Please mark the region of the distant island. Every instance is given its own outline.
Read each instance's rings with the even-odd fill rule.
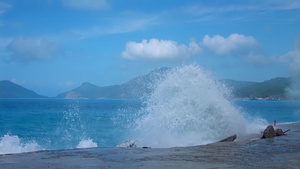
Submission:
[[[1,82],[0,80],[0,98],[48,98],[45,96],[40,95],[33,91],[25,88],[10,81],[6,80],[2,80]]]
[[[148,74],[137,77],[123,84],[119,85],[108,86],[102,87],[86,82],[74,89],[59,94],[54,98],[77,99],[139,99],[146,95],[151,93],[152,89],[150,84],[154,83],[154,77],[158,77],[163,75],[165,71],[169,70],[169,68],[161,68],[152,71]],[[245,81],[225,80],[219,80],[231,88],[234,99],[247,100],[289,100],[286,94],[286,89],[290,87],[291,83],[291,78],[280,77],[262,82],[249,82]],[[2,80],[0,83],[0,98],[48,98],[38,94],[31,90],[29,90],[23,87],[6,80]]]

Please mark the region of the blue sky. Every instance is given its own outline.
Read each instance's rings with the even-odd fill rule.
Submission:
[[[97,0],[0,0],[0,80],[11,80],[11,81],[33,90],[42,95],[55,96],[60,93],[77,87],[84,82],[90,82],[99,86],[121,84],[135,77],[145,74],[158,67],[172,67],[184,64],[198,64],[213,72],[216,78],[255,81],[262,81],[277,77],[287,77],[300,71],[299,51],[300,45],[300,0],[230,0],[226,1],[218,0],[207,1],[193,0]]]

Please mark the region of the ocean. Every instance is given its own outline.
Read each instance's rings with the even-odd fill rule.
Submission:
[[[0,154],[11,153],[16,153],[41,150],[48,150],[67,149],[89,147],[113,147],[123,142],[130,140],[138,140],[138,137],[134,138],[132,131],[137,124],[138,112],[144,106],[142,102],[138,100],[95,100],[84,99],[80,100],[64,99],[0,99]],[[293,101],[234,101],[233,104],[237,106],[242,111],[247,113],[248,118],[254,118],[258,124],[264,127],[268,124],[272,124],[276,120],[277,124],[284,123],[300,122],[300,106],[299,102]],[[161,146],[156,147],[163,147],[182,146],[177,144],[172,145],[173,140],[166,140],[166,142],[160,141]],[[206,140],[199,140],[183,146],[207,144]],[[186,133],[180,130],[181,135],[189,139]],[[199,130],[198,134],[199,136],[207,131],[200,132]],[[213,142],[222,137],[217,137]],[[142,146],[154,146],[146,144]],[[154,133],[151,137],[156,136]],[[161,137],[168,137],[166,135]],[[159,131],[155,131],[159,134]]]
[[[59,168],[86,167],[86,162],[78,162],[82,160],[102,160],[97,162],[93,161],[89,164],[97,168],[100,164],[105,168],[125,168],[129,167],[138,168],[158,168],[173,167],[181,168],[185,166],[195,167],[199,161],[206,167],[240,167],[246,164],[251,165],[255,168],[259,166],[273,166],[272,163],[265,164],[261,159],[266,155],[275,154],[270,161],[285,167],[284,160],[289,159],[288,164],[293,168],[299,168],[300,152],[299,138],[300,128],[300,101],[269,101],[235,100],[230,97],[230,91],[228,87],[216,81],[204,72],[200,67],[189,66],[170,71],[163,79],[159,79],[152,94],[142,99],[9,99],[0,99],[0,164],[9,168],[20,167],[28,167],[34,163],[26,158],[36,159],[37,164],[47,160],[42,165],[50,163]],[[286,135],[273,140],[250,142],[251,139],[262,137],[261,133],[269,124],[273,125],[276,119],[276,126],[285,130],[291,129]],[[227,143],[219,145],[214,143],[233,134],[238,134],[234,145]],[[134,143],[134,150],[125,148],[127,143]],[[34,154],[24,154],[24,152],[37,152],[41,152],[38,156]],[[66,164],[64,160],[73,160]],[[254,165],[253,161],[261,161]],[[145,149],[141,147],[147,147],[152,149]],[[75,166],[64,166],[71,164]],[[134,160],[132,164],[129,160]]]

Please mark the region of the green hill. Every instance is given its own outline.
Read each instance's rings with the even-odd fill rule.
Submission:
[[[233,94],[235,98],[240,98],[257,99],[276,100],[284,100],[288,99],[287,95],[286,94],[286,90],[291,84],[291,79],[289,78],[278,77],[273,79],[262,82],[260,82],[245,86],[241,87],[238,87],[233,90]]]
[[[60,98],[106,98],[111,99],[115,98],[126,99],[137,99],[142,97],[151,93],[153,84],[157,78],[161,78],[164,76],[165,72],[169,70],[168,68],[163,68],[161,69],[157,69],[145,75],[137,77],[121,85],[117,85],[111,86],[101,87],[88,83],[84,83],[79,87],[69,91],[61,94],[56,97]],[[290,87],[291,82],[290,78],[285,78],[281,77],[261,82],[235,81],[236,80],[220,80],[220,82],[226,84],[232,91],[233,97],[236,99],[249,99],[272,100],[287,100],[286,94],[286,89]]]
[[[165,71],[170,70],[167,68],[163,68],[159,69],[156,69],[145,75],[139,76],[121,85],[117,85],[101,87],[86,82],[77,88],[60,94],[56,97],[59,98],[91,98],[96,99],[94,98],[113,99],[138,99],[142,97],[146,94],[148,94],[152,91],[151,84],[153,84],[155,80],[161,76],[163,76]]]
[[[123,84],[110,86],[100,87],[96,85],[86,82],[74,89],[60,94],[55,97],[57,98],[75,98],[104,99],[137,99],[142,98],[152,92],[155,81],[160,78],[163,78],[166,72],[171,69],[167,68],[161,68],[153,71],[145,75],[139,76]],[[233,98],[238,99],[247,99],[270,100],[287,100],[289,99],[286,94],[286,89],[290,88],[291,84],[291,78],[278,77],[280,78],[276,78],[262,82],[234,81],[236,80],[220,80],[220,82],[225,84],[232,90]],[[38,94],[21,86],[15,84],[9,81],[4,80],[0,82],[0,98],[45,98],[45,96],[38,95]]]

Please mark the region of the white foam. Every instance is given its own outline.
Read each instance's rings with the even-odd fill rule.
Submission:
[[[136,140],[130,140],[126,141],[122,143],[115,146],[116,147],[121,148],[136,147],[136,143],[139,141]]]
[[[39,150],[43,149],[34,141],[31,141],[26,143],[22,143],[22,142],[18,136],[14,136],[9,134],[7,134],[0,138],[0,154],[20,153],[25,152],[30,152]]]
[[[93,140],[91,139],[84,139],[80,141],[79,144],[75,147],[80,148],[90,148],[97,147],[97,143],[93,142]]]
[[[278,125],[286,125],[299,123],[300,121],[295,121],[297,122],[282,122],[276,124]]]
[[[249,133],[256,132],[257,128],[252,127],[257,126],[254,121],[250,123],[240,111],[232,103],[228,98],[231,94],[230,90],[224,85],[213,79],[211,75],[204,70],[200,66],[194,65],[187,65],[177,68],[175,68],[168,72],[166,76],[157,83],[154,91],[149,97],[146,102],[146,107],[139,112],[143,116],[135,121],[135,128],[132,133],[131,137],[138,140],[140,146],[163,147],[188,146],[205,144],[217,141],[233,134],[237,134],[238,137]]]

